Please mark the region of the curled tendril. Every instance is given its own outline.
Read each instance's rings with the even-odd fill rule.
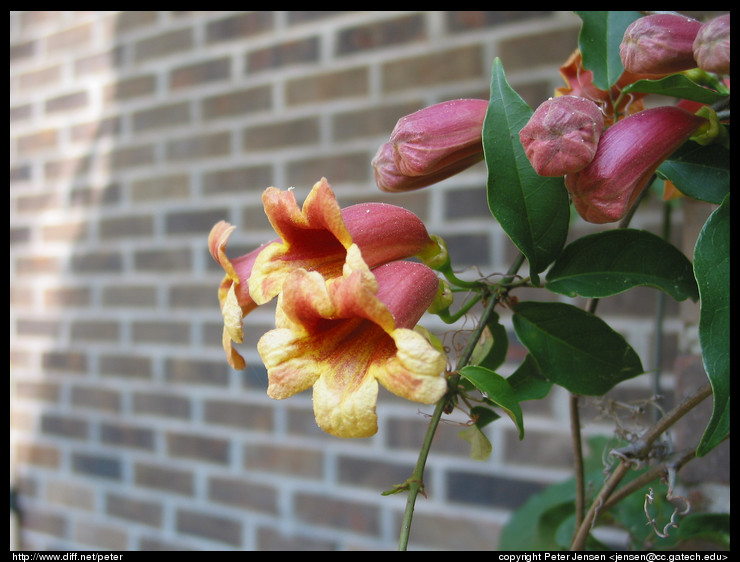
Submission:
[[[689,500],[684,496],[675,494],[674,487],[677,469],[673,466],[669,466],[666,471],[667,473],[665,479],[668,483],[668,489],[665,497],[674,507],[668,523],[663,527],[662,531],[658,528],[656,520],[649,515],[648,504],[652,504],[654,500],[654,492],[653,488],[649,488],[644,501],[644,511],[648,521],[646,524],[651,526],[655,534],[661,538],[668,538],[670,529],[679,527],[677,520],[678,517],[688,514],[691,508]],[[683,506],[680,510],[676,500]]]

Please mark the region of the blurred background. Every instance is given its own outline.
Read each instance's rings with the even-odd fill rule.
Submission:
[[[378,434],[367,440],[343,440],[324,434],[314,424],[309,391],[282,402],[266,397],[267,377],[254,345],[272,325],[272,311],[266,306],[249,315],[241,352],[249,364],[243,372],[229,369],[222,348],[217,288],[224,273],[208,254],[207,237],[212,224],[223,219],[237,226],[226,251],[233,258],[274,237],[259,200],[265,187],[294,188],[299,204],[319,178],[326,176],[342,206],[369,200],[390,202],[416,211],[431,232],[444,236],[456,269],[479,268],[484,275],[506,271],[516,251],[487,211],[484,162],[433,187],[402,195],[382,194],[374,184],[370,160],[400,117],[436,102],[462,97],[487,98],[493,59],[500,56],[509,82],[533,109],[564,84],[557,70],[577,46],[580,19],[570,12],[526,11],[482,12],[402,11],[342,12],[10,11],[10,423],[11,549],[196,550],[361,550],[396,549],[406,495],[380,496],[410,476],[432,407],[403,401],[380,389]],[[572,475],[567,394],[555,390],[544,400],[525,404],[525,441],[505,418],[489,426],[493,452],[487,461],[473,461],[456,416],[442,424],[433,444],[426,475],[426,496],[417,502],[409,549],[495,549],[509,514],[535,492]],[[694,338],[696,307],[668,302],[660,357],[653,354],[657,292],[645,289],[605,300],[599,312],[631,342],[648,368],[661,370],[661,392],[670,406],[673,394],[693,390],[704,377]],[[715,501],[729,482],[727,448],[714,453],[705,473],[688,473],[699,501]],[[710,209],[686,201],[674,212],[672,240],[690,255],[696,235]],[[649,201],[634,226],[660,233],[663,217],[659,200]],[[619,399],[651,396],[654,379],[643,377],[619,385]],[[609,433],[614,424],[599,416],[598,405],[591,407],[589,433]],[[453,349],[461,336],[430,318],[427,325]],[[508,367],[513,370],[525,353],[512,338]],[[574,222],[574,234],[584,233],[584,221]]]

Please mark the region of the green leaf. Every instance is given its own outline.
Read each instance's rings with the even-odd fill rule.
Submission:
[[[574,506],[575,494],[574,480],[572,478],[564,482],[553,484],[533,495],[520,507],[515,511],[503,528],[499,545],[500,551],[532,551],[547,550],[556,551],[562,549],[557,533],[561,526],[551,524],[553,515],[561,509],[564,515],[569,511],[565,503]],[[584,460],[584,469],[588,475],[587,486],[600,487],[603,481],[602,453],[608,442],[607,438],[600,436],[593,436],[588,439],[588,448],[590,452]]]
[[[714,405],[712,415],[697,450],[697,456],[703,456],[724,439],[729,432],[730,416],[730,226],[730,198],[729,193],[722,204],[710,215],[699,236],[694,251],[694,272],[697,280],[701,302],[699,329],[699,339],[702,350],[704,367],[713,389]]]
[[[617,81],[624,71],[619,51],[619,47],[627,28],[632,22],[641,17],[641,13],[634,11],[575,11],[583,22],[579,36],[579,43],[584,67],[593,72],[593,84],[602,90],[608,91]]]
[[[508,335],[505,327],[499,322],[499,316],[496,312],[492,312],[481,337],[471,357],[470,364],[480,366],[494,371],[504,363],[508,349]]]
[[[643,93],[655,94],[690,100],[710,105],[715,103],[727,97],[727,93],[718,92],[705,87],[698,84],[683,74],[673,74],[663,78],[654,80],[648,79],[638,80],[626,86],[623,90],[624,93],[638,92]]]
[[[681,193],[693,198],[719,205],[730,190],[730,153],[728,149],[718,144],[703,146],[693,142],[687,142],[658,167],[657,172],[666,179],[670,180]]]
[[[535,359],[542,374],[554,383],[564,387],[574,394],[589,395],[602,395],[618,383],[643,373],[642,365],[638,356],[621,335],[609,327],[603,320],[577,307],[565,303],[524,301],[514,307],[513,325],[519,339]]]
[[[474,460],[486,460],[490,455],[492,451],[492,445],[490,441],[477,425],[472,425],[457,433],[459,436],[469,442],[471,448],[470,451],[470,457]]]
[[[547,288],[551,291],[573,297],[601,298],[618,294],[637,286],[649,286],[662,290],[678,301],[690,298],[695,301],[699,298],[691,262],[683,253],[667,241],[647,231],[631,229],[614,229],[581,237],[566,247],[547,274]]]
[[[523,418],[522,411],[514,392],[507,380],[503,377],[494,372],[482,367],[474,366],[467,366],[459,370],[459,374],[463,377],[468,380],[492,402],[503,409],[516,425],[518,429],[520,439],[524,438]]]
[[[729,550],[730,546],[730,515],[727,513],[693,513],[688,515],[682,520],[678,530],[678,537],[682,539],[689,539],[698,538],[711,541],[716,543],[720,546]]]
[[[483,147],[488,172],[487,195],[490,211],[513,242],[527,258],[533,283],[539,284],[537,274],[545,269],[559,253],[566,241],[570,217],[569,201],[563,178],[542,177],[537,174],[527,158],[519,137],[519,132],[526,124],[533,113],[531,109],[507,82],[501,61],[497,58],[493,63],[490,101],[483,128]]]
[[[549,392],[553,383],[542,376],[534,358],[528,353],[522,362],[512,374],[507,379],[513,390],[518,401],[537,400],[544,398]]]

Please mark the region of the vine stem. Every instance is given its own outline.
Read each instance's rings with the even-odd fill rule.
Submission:
[[[604,484],[598,495],[591,505],[575,535],[571,545],[571,550],[575,551],[584,550],[586,540],[600,512],[616,488],[631,468],[632,460],[642,458],[648,453],[653,442],[684,415],[706,398],[712,394],[711,384],[707,382],[660,419],[656,424],[645,432],[630,450],[630,458],[622,457],[619,464]]]
[[[424,437],[416,465],[411,476],[407,481],[408,485],[408,495],[401,530],[399,542],[399,550],[403,551],[407,549],[412,519],[418,494],[423,491],[423,476],[426,463],[434,436],[449,399],[454,393],[460,377],[458,371],[468,364],[477,343],[482,335],[488,320],[502,297],[498,294],[492,294],[486,303],[485,307],[477,326],[458,360],[456,370],[448,379],[449,390],[436,404]],[[510,268],[501,284],[505,284],[510,281],[524,262],[524,257],[521,253]]]

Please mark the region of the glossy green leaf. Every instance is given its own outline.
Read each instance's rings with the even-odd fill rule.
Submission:
[[[609,90],[617,81],[624,71],[619,52],[619,47],[628,26],[642,15],[637,11],[575,11],[582,21],[582,25],[579,36],[579,43],[584,67],[593,72],[593,83],[602,90]]]
[[[618,294],[638,286],[649,286],[662,290],[678,301],[687,299],[698,300],[698,292],[691,263],[681,251],[665,240],[647,231],[631,229],[613,229],[582,237],[567,246],[548,272],[546,287],[551,291],[573,297],[601,298]]]
[[[640,358],[622,336],[611,328],[600,318],[577,307],[565,303],[525,301],[514,306],[513,324],[518,338],[535,359],[542,374],[554,383],[564,387],[574,394],[589,395],[602,395],[620,382],[643,373]]]
[[[699,336],[705,370],[712,386],[714,403],[713,413],[697,450],[697,456],[703,456],[726,437],[729,431],[730,417],[730,200],[729,193],[723,202],[710,216],[698,237],[694,252],[694,270],[698,285],[701,301]]]
[[[512,374],[506,378],[513,390],[518,401],[537,400],[544,398],[549,392],[552,387],[553,383],[542,376],[533,357],[528,353],[522,362]]]
[[[730,153],[728,149],[720,145],[712,145],[702,146],[693,142],[687,142],[657,168],[658,174],[672,182],[681,193],[696,199],[719,205],[730,191]]]
[[[501,61],[497,59],[493,63],[490,101],[483,128],[483,148],[488,171],[487,198],[491,212],[512,241],[527,258],[532,279],[535,284],[539,283],[537,274],[544,270],[557,256],[565,243],[569,225],[570,213],[568,195],[562,178],[541,177],[537,174],[527,158],[519,138],[519,133],[534,112],[508,84]]]
[[[711,105],[727,97],[727,93],[715,91],[698,84],[683,74],[673,74],[663,78],[654,80],[644,79],[636,81],[626,86],[622,91],[626,93],[635,92],[655,94],[689,100]]]
[[[513,389],[505,378],[490,370],[482,367],[472,366],[466,366],[458,372],[462,377],[468,380],[491,401],[503,409],[516,425],[518,430],[520,439],[524,437],[523,418],[522,411]]]
[[[481,337],[471,357],[470,364],[480,366],[494,371],[504,363],[508,349],[508,335],[505,327],[500,323],[498,313],[492,312]]]

